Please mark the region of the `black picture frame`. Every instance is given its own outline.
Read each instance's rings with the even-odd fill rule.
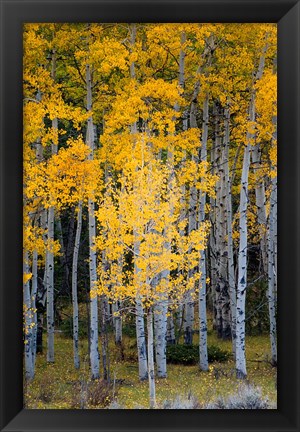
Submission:
[[[300,430],[300,366],[299,343],[300,330],[299,237],[300,206],[299,185],[300,159],[299,125],[300,47],[299,41],[300,25],[300,0],[163,0],[144,1],[120,0],[101,1],[93,0],[51,0],[1,0],[1,143],[0,150],[1,176],[0,249],[1,275],[0,305],[1,335],[1,373],[0,427],[1,431],[129,431],[272,431],[296,432]],[[278,111],[279,244],[278,341],[278,409],[257,411],[221,410],[54,410],[23,410],[22,346],[22,24],[26,22],[59,22],[278,22],[278,74],[279,88]]]

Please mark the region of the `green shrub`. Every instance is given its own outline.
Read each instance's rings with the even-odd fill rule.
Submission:
[[[131,338],[135,338],[136,336],[136,329],[135,324],[132,324],[128,323],[124,325],[123,325],[122,329],[123,335],[125,335]]]
[[[167,346],[167,350],[166,354],[168,363],[176,364],[191,365],[197,364],[199,361],[199,347],[196,345],[191,345],[179,344],[177,345],[173,345]],[[224,362],[228,360],[230,356],[229,352],[223,350],[217,346],[213,345],[208,347],[208,362]]]
[[[212,346],[208,346],[208,361],[211,362],[226,362],[230,357],[230,352],[222,349],[215,345],[210,345]]]

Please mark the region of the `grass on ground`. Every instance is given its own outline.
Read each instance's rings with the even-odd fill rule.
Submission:
[[[58,333],[55,337],[55,364],[48,364],[46,360],[46,348],[43,354],[37,356],[35,377],[33,381],[25,385],[24,398],[25,407],[31,409],[65,409],[80,408],[79,400],[86,389],[86,385],[92,385],[89,381],[88,347],[87,340],[80,340],[80,353],[81,363],[79,371],[74,369],[73,362],[73,347],[72,340]],[[238,390],[239,381],[235,378],[234,367],[234,361],[231,359],[224,363],[212,363],[207,373],[199,371],[198,366],[187,366],[170,364],[167,368],[168,375],[167,379],[156,379],[156,389],[158,406],[162,405],[163,401],[174,399],[178,396],[188,397],[186,396],[192,394],[197,398],[202,406],[214,401],[219,395],[226,396]],[[119,348],[115,346],[112,335],[110,335],[109,345],[110,359],[110,377],[116,384],[111,387],[106,403],[96,404],[91,405],[88,399],[85,405],[86,408],[102,408],[113,399],[117,399],[120,404],[126,408],[148,408],[148,382],[140,382],[138,378],[138,366],[135,360],[136,352],[134,339],[124,336],[123,341],[124,350],[126,361],[122,361]],[[268,363],[269,343],[269,338],[266,334],[260,336],[250,336],[246,338],[247,369],[248,373],[247,381],[261,388],[263,396],[267,396],[272,404],[276,404],[277,397],[276,382],[276,369]],[[208,337],[208,345],[217,345],[222,349],[231,351],[231,342],[218,339],[212,332]],[[194,343],[197,343],[197,335],[194,335]]]

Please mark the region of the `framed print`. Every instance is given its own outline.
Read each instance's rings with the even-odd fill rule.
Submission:
[[[1,66],[2,137],[1,158],[1,427],[2,431],[37,430],[262,430],[299,431],[299,320],[298,316],[299,202],[299,1],[165,1],[25,1],[1,0],[2,61]]]

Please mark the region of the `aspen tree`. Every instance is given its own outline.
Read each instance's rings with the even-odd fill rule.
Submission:
[[[77,218],[77,224],[75,240],[74,248],[73,252],[72,273],[72,294],[73,316],[73,345],[74,365],[77,370],[80,366],[78,339],[79,325],[78,314],[78,295],[77,291],[78,277],[78,257],[79,253],[80,241],[82,226],[82,201],[79,201],[78,205]]]
[[[139,376],[140,380],[146,380],[148,376],[148,365],[146,347],[146,343],[144,317],[144,311],[142,303],[139,294],[137,294],[136,301],[136,322],[137,344],[138,353],[139,371]],[[138,275],[140,272],[136,259],[139,255],[140,251],[140,243],[137,235],[134,230],[134,235],[135,239],[133,248],[134,250],[134,265],[135,273]],[[130,39],[131,51],[133,51],[135,46],[136,38],[136,24],[130,24]],[[130,79],[135,80],[136,79],[135,70],[135,63],[133,60],[130,64]],[[131,127],[131,132],[134,137],[137,133],[137,125],[135,121]]]
[[[207,339],[207,322],[206,299],[206,250],[201,255],[199,266],[200,275],[198,303],[199,309],[199,365],[201,370],[206,371],[208,370],[208,362]],[[200,157],[202,162],[207,162],[207,146],[208,132],[209,110],[209,96],[207,92],[203,104],[203,119],[201,149]],[[200,192],[199,219],[200,224],[205,221],[205,216],[206,192]]]
[[[89,237],[89,260],[90,282],[90,357],[92,378],[95,379],[99,378],[99,363],[98,340],[98,303],[96,287],[97,281],[97,262],[95,246],[96,229],[95,210],[95,203],[90,197],[88,200],[88,215]],[[91,66],[87,62],[86,67],[86,106],[87,110],[90,114],[87,123],[86,143],[89,146],[91,150],[89,158],[93,160],[94,145],[95,141],[92,111],[92,77]]]
[[[254,144],[255,136],[255,130],[253,133],[253,126],[256,120],[255,115],[256,111],[255,104],[255,90],[252,88],[249,109],[249,118],[250,130],[248,128],[244,152],[241,182],[240,203],[239,233],[240,235],[239,245],[238,266],[237,302],[236,341],[236,373],[238,378],[245,378],[247,374],[246,367],[245,344],[245,307],[247,283],[247,248],[248,250],[247,227],[248,188],[251,148]],[[267,47],[267,45],[265,45],[259,60],[259,64],[256,76],[256,80],[261,79],[263,72],[265,55]]]

